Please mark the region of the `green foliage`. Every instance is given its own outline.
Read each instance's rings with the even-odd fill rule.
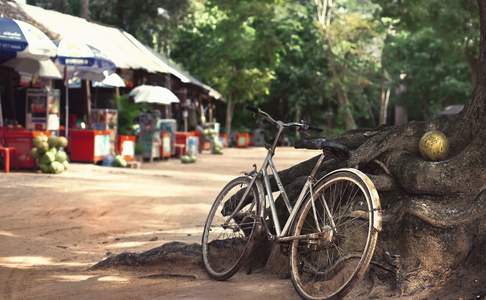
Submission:
[[[141,112],[141,106],[134,103],[130,101],[128,95],[124,95],[116,98],[117,107],[118,111],[118,133],[121,135],[128,135],[133,134],[132,131],[133,125],[135,125],[135,118],[139,116]]]
[[[202,3],[194,2],[193,12],[186,20],[185,24],[180,29],[173,56],[176,60],[182,62],[186,68],[206,82],[210,83],[223,94],[230,105],[257,100],[268,96],[271,82],[274,78],[274,66],[277,60],[276,50],[280,45],[275,33],[274,24],[272,20],[275,14],[274,5],[278,2],[273,0],[257,1],[240,1],[212,0]]]
[[[398,103],[407,107],[410,119],[428,119],[447,105],[465,103],[470,97],[474,83],[478,56],[479,40],[479,18],[478,11],[475,1],[471,0],[459,1],[442,1],[438,0],[422,1],[415,0],[398,3],[394,1],[374,0],[383,7],[381,17],[393,18],[397,21],[393,27],[393,34],[389,35],[383,57],[383,64],[390,75],[392,87],[397,87],[391,98],[393,103]],[[400,81],[400,74],[405,78]]]

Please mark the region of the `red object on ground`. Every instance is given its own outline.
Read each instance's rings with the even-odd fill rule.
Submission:
[[[160,150],[161,158],[170,158],[172,154],[171,144],[171,134],[168,132],[166,131],[162,131],[160,135],[161,143]]]
[[[194,135],[193,132],[176,132],[176,144],[182,144],[186,145],[187,139],[189,137]]]
[[[119,155],[123,156],[124,160],[131,161],[135,159],[135,154],[136,136],[123,135],[119,135],[118,137],[117,146],[117,151]]]
[[[31,151],[33,147],[33,138],[37,136],[42,135],[50,136],[52,134],[47,131],[33,131],[20,128],[4,128],[3,132],[6,146],[9,147],[15,148],[15,152],[11,159],[11,166],[16,169],[34,169],[36,166],[34,158],[31,155]]]
[[[110,140],[111,130],[94,130],[72,129],[69,132],[69,139],[70,157],[72,161],[79,162],[83,162],[96,163],[103,160],[105,156],[110,153]]]
[[[185,155],[186,149],[186,145],[184,144],[175,144],[175,153],[176,157],[182,157],[180,156]]]
[[[11,163],[11,153],[15,152],[15,148],[11,147],[4,147],[0,146],[0,154],[3,156],[4,162],[5,173],[9,173],[10,171]]]
[[[223,147],[226,147],[224,148],[228,147],[229,143],[228,142],[228,137],[227,133],[220,133],[220,136],[223,140]]]
[[[249,134],[247,133],[237,133],[236,136],[236,147],[240,148],[244,148],[248,147],[249,143]]]
[[[252,147],[255,145],[254,142],[255,137],[254,133],[250,133],[249,136],[249,146],[253,146]]]

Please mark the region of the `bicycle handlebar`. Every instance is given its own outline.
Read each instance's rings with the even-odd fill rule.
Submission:
[[[275,125],[285,127],[287,128],[292,127],[296,127],[302,130],[310,130],[320,132],[324,131],[323,130],[323,129],[315,127],[313,127],[307,124],[303,123],[294,122],[284,123],[280,121],[277,121],[274,119],[267,113],[256,107],[251,105],[247,105],[246,108],[248,110],[265,118],[266,120]]]

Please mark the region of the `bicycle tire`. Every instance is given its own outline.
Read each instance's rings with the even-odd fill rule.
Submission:
[[[347,201],[343,209],[341,201],[328,205],[332,215],[332,210],[341,209],[332,217],[336,221],[336,232],[344,231],[347,227],[351,230],[360,230],[366,226],[357,226],[351,221],[367,219],[367,234],[363,249],[354,253],[360,253],[358,261],[348,279],[340,273],[349,273],[349,267],[343,266],[345,262],[358,259],[351,255],[344,256],[333,264],[330,257],[333,252],[339,254],[344,251],[345,247],[354,248],[354,240],[347,239],[336,234],[332,238],[331,247],[326,249],[327,257],[325,262],[326,268],[318,268],[304,258],[299,259],[299,250],[304,256],[307,251],[311,257],[316,254],[312,251],[324,251],[324,246],[319,250],[311,250],[320,248],[312,244],[326,244],[325,242],[308,239],[306,244],[305,240],[293,240],[290,247],[289,261],[291,272],[291,279],[295,289],[303,299],[340,299],[350,292],[355,285],[359,282],[367,271],[375,249],[379,231],[381,227],[381,217],[379,197],[375,187],[369,178],[361,172],[355,169],[341,169],[330,174],[318,182],[314,188],[314,196],[328,202],[331,197],[326,197],[326,192],[329,196],[333,187],[342,182],[347,182],[358,188],[356,193],[361,192],[361,202],[349,204],[353,199]],[[307,194],[307,198],[302,207],[294,225],[294,236],[300,235],[305,224],[309,224],[310,217],[314,220],[319,219],[318,214],[309,216],[313,211],[311,197]],[[304,274],[304,270],[310,270],[310,277],[314,276],[313,282],[304,285],[303,279],[308,276]],[[347,186],[345,192],[340,192],[341,199],[347,195],[352,195]],[[362,199],[366,199],[367,212],[362,213],[359,209],[364,208]],[[338,280],[344,277],[343,282],[331,282],[332,277]],[[315,201],[314,206],[317,210],[319,202]],[[315,281],[323,277],[326,281]],[[317,261],[321,260],[321,256],[317,256]],[[335,196],[337,188],[334,188]],[[323,211],[322,216],[327,215]],[[325,221],[322,221],[324,227]],[[340,246],[343,247],[340,252]],[[312,266],[304,266],[307,264]]]
[[[250,207],[252,202],[254,210],[244,217],[254,220],[250,220],[251,223],[244,223],[245,228],[241,228],[241,223],[232,230],[238,228],[242,230],[244,236],[242,240],[246,239],[245,243],[243,247],[239,246],[240,253],[236,257],[234,251],[227,251],[227,253],[218,253],[215,256],[213,252],[220,251],[220,249],[225,247],[225,243],[234,243],[236,239],[225,241],[216,239],[214,247],[210,244],[215,241],[210,241],[209,237],[215,216],[228,193],[234,188],[240,186],[239,190],[243,190],[251,183],[251,178],[245,176],[241,176],[232,180],[223,188],[214,201],[207,218],[204,228],[202,240],[202,254],[203,264],[206,271],[211,278],[222,281],[231,278],[239,269],[253,249],[255,244],[255,237],[257,233],[257,224],[259,223],[260,209],[260,196],[256,182],[252,187],[250,192],[247,197],[251,197],[250,203],[244,205],[241,209]],[[221,267],[217,266],[217,262],[225,259],[230,255],[234,256],[234,260],[227,266]],[[221,224],[217,224],[218,229],[226,230]],[[223,212],[222,207],[219,212]],[[227,215],[232,212],[226,212]],[[218,248],[213,251],[212,248]],[[227,218],[223,218],[225,222]],[[236,222],[235,218],[232,220]]]

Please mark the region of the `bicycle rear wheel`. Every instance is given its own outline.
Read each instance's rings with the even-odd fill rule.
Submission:
[[[238,204],[251,181],[249,177],[242,176],[235,179],[228,183],[219,194],[214,202],[207,218],[203,233],[202,244],[202,254],[204,266],[209,276],[217,280],[226,280],[236,273],[254,246],[254,241],[256,233],[256,226],[259,221],[260,205],[259,196],[256,184],[253,185],[244,202],[231,219],[229,218],[237,208]]]
[[[348,170],[344,169],[326,177],[314,187],[314,204],[309,195],[300,212],[294,227],[294,235],[302,238],[293,241],[291,245],[290,262],[292,282],[296,290],[303,299],[340,299],[349,292],[352,288],[363,276],[367,270],[375,249],[379,229],[381,228],[381,220],[379,198],[373,183],[362,173],[356,170]]]

